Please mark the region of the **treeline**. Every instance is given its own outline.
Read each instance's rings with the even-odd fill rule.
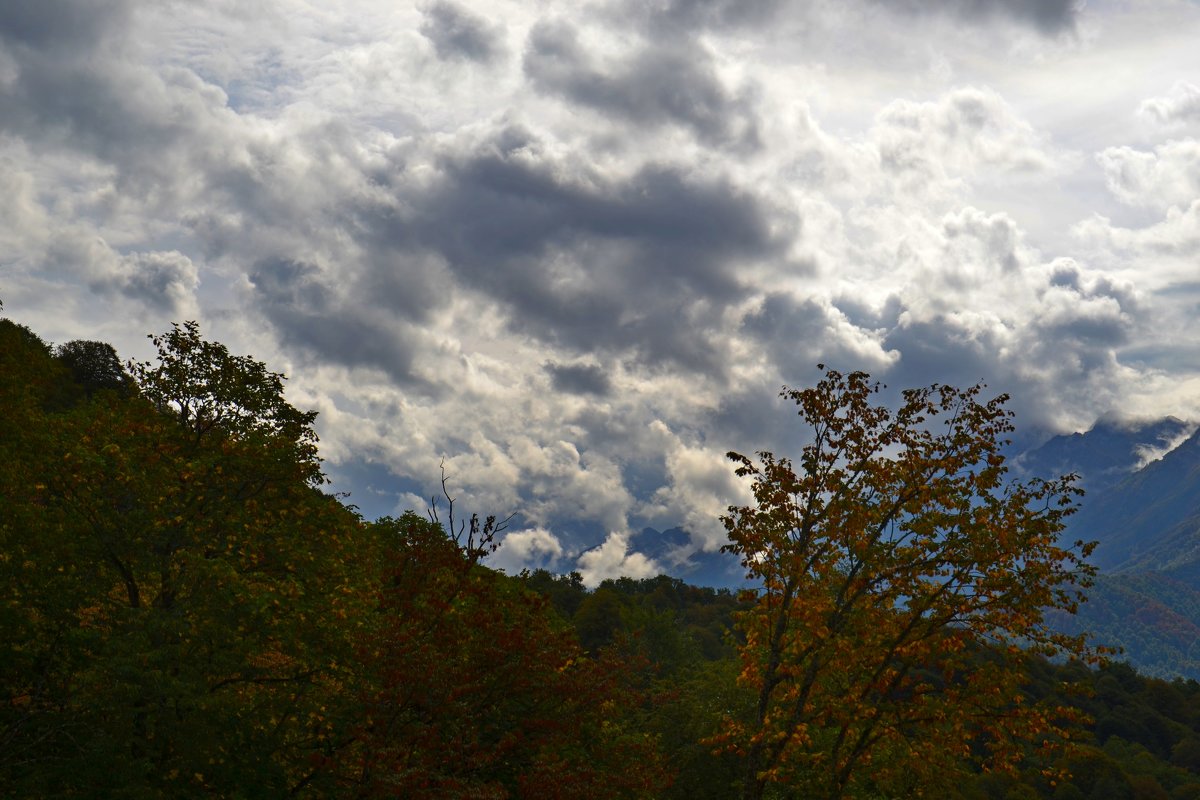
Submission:
[[[1192,800],[1200,797],[1200,682],[1180,679],[1166,680],[1142,675],[1118,660],[1096,668],[1032,659],[1023,690],[1032,698],[1046,698],[1081,711],[1085,718],[1071,747],[1048,758],[1032,747],[1016,773],[970,771],[947,796],[971,800],[1013,800],[1033,798],[1052,800]],[[745,689],[737,687],[734,630],[736,613],[746,607],[728,592],[692,587],[666,576],[637,581],[626,578],[605,581],[590,594],[574,576],[554,576],[541,570],[522,578],[546,597],[564,621],[572,621],[581,637],[588,631],[604,630],[604,642],[624,642],[644,653],[662,653],[647,659],[659,698],[650,721],[670,764],[685,765],[663,797],[722,799],[736,794],[740,770],[736,759],[715,757],[699,742],[716,729],[711,720],[723,709],[740,705],[746,714],[752,699]],[[705,651],[702,645],[712,632],[723,632],[724,650]],[[793,797],[786,791],[779,791],[776,797]]]
[[[590,655],[538,594],[477,563],[493,524],[472,520],[461,538],[414,514],[367,523],[324,490],[311,413],[299,412],[282,398],[282,377],[201,337],[195,325],[178,326],[153,340],[159,355],[151,362],[123,366],[107,344],[80,341],[52,349],[25,327],[0,319],[0,778],[0,792],[11,797],[287,797],[653,797],[669,782],[669,772],[653,737],[639,722],[645,708],[643,673],[604,649]]]
[[[747,792],[746,752],[728,732],[754,722],[761,694],[746,677],[749,654],[744,623],[757,601],[667,578],[608,581],[588,591],[577,576],[538,571],[511,577],[487,568],[485,559],[499,527],[494,519],[405,516],[368,522],[325,490],[311,414],[284,401],[282,376],[203,337],[192,323],[154,337],[155,360],[123,365],[109,345],[80,341],[52,348],[24,326],[0,318],[0,793],[12,797],[140,797],[727,798]],[[1095,669],[1022,658],[1027,667],[1018,706],[1075,709],[1092,719],[1064,741],[1029,741],[1016,770],[983,772],[966,757],[937,795],[970,798],[1200,798],[1200,684],[1146,679],[1119,665]],[[866,777],[847,786],[845,796],[934,796],[928,783],[883,795],[868,763]],[[806,797],[794,783],[776,779],[757,788],[766,797]],[[971,644],[959,661],[985,671],[998,657]],[[904,767],[904,754],[890,751],[874,764]],[[921,727],[896,730],[896,737],[920,737]],[[827,677],[826,692],[844,691]]]

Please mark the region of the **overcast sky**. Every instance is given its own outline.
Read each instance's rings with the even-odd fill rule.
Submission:
[[[523,514],[497,563],[582,570],[589,583],[613,574],[648,575],[722,541],[717,515],[740,496],[724,451],[786,448],[795,420],[776,393],[814,380],[817,362],[867,371],[894,386],[983,382],[1010,393],[1024,431],[1085,429],[1099,416],[1200,415],[1200,3],[1180,0],[570,0],[145,0],[0,0],[0,294],[6,313],[51,340],[106,339],[126,357],[146,357],[145,335],[196,318],[207,335],[289,374],[291,402],[317,411],[328,472],[369,515],[425,508],[443,458],[463,508]],[[656,561],[639,550],[634,531],[683,525],[692,539]]]

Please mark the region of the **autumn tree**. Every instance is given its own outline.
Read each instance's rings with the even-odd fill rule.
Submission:
[[[387,555],[374,626],[362,639],[358,659],[365,677],[359,726],[354,738],[331,752],[328,762],[349,792],[370,797],[475,798],[653,798],[664,784],[665,771],[651,737],[630,727],[625,717],[638,698],[629,682],[631,666],[603,656],[590,659],[544,598],[527,590],[519,581],[478,564],[489,543],[485,523],[475,530],[482,535],[453,538],[441,524],[409,513],[397,519],[385,518],[374,524]]]
[[[81,790],[132,797],[197,793],[277,795],[314,786],[312,756],[336,736],[332,726],[342,666],[350,662],[356,622],[364,619],[372,551],[361,540],[358,518],[320,490],[322,479],[311,412],[295,410],[282,396],[282,376],[203,337],[190,322],[153,338],[158,357],[131,367],[137,392],[95,392],[90,400],[60,409],[44,400],[22,401],[28,430],[1,443],[0,496],[7,512],[0,521],[4,610],[0,619],[23,668],[9,689],[21,714],[10,714],[13,743],[26,752],[4,777],[28,795],[60,796]],[[106,364],[108,349],[92,347]]]
[[[1067,711],[1032,701],[1022,691],[1023,661],[1033,653],[1094,657],[1084,638],[1053,633],[1044,622],[1045,609],[1074,610],[1095,571],[1084,562],[1091,544],[1061,545],[1058,537],[1079,493],[1071,476],[1020,483],[1008,481],[1001,449],[1013,427],[1005,396],[983,401],[981,385],[962,390],[941,385],[905,391],[895,412],[876,399],[881,387],[862,372],[845,374],[823,368],[823,377],[814,388],[784,391],[811,435],[797,462],[762,451],[756,460],[731,452],[738,474],[751,480],[756,504],[731,508],[724,519],[733,551],[761,588],[740,621],[742,682],[758,693],[750,720],[728,719],[718,740],[744,756],[743,797],[762,798],[773,784],[810,798],[919,795],[950,779],[959,765],[974,760],[996,770],[1013,766],[1024,744],[1047,745],[1069,736]]]

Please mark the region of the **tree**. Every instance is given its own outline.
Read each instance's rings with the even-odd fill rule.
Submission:
[[[9,513],[0,518],[0,583],[4,588],[0,630],[14,644],[21,672],[10,686],[22,712],[0,714],[22,755],[0,779],[31,796],[69,795],[80,790],[132,797],[206,793],[274,796],[313,786],[312,758],[334,735],[331,725],[342,671],[352,660],[356,626],[366,619],[369,579],[358,574],[375,570],[357,518],[322,491],[311,413],[298,411],[282,398],[282,378],[251,358],[230,355],[223,346],[203,340],[193,322],[155,338],[157,361],[132,366],[139,393],[98,392],[89,401],[37,416],[38,403],[28,404],[29,435],[15,443],[0,440],[0,460],[19,469],[0,468],[0,499]]]
[[[1053,633],[1044,623],[1045,608],[1074,611],[1095,571],[1085,563],[1090,544],[1059,545],[1058,536],[1079,492],[1070,476],[1021,484],[1007,481],[1001,448],[1013,426],[1004,395],[984,402],[981,385],[962,390],[940,385],[905,391],[898,411],[874,400],[882,387],[860,371],[845,375],[822,367],[823,377],[813,389],[784,390],[811,433],[798,464],[762,451],[757,461],[732,452],[738,475],[751,479],[756,506],[732,507],[724,519],[733,551],[760,588],[738,622],[743,635],[741,680],[758,692],[755,713],[749,724],[729,719],[718,741],[744,755],[743,797],[762,798],[769,784],[784,783],[808,797],[838,798],[865,791],[895,796],[927,789],[970,759],[1001,770],[1013,766],[1024,742],[1047,743],[1069,736],[1070,713],[1030,699],[1021,690],[1024,659],[1032,653],[1095,657],[1084,638]]]
[[[624,718],[638,701],[628,682],[632,667],[606,657],[589,658],[546,599],[527,590],[520,582],[476,563],[488,537],[455,540],[439,523],[408,513],[398,519],[384,518],[373,525],[389,553],[379,596],[375,627],[364,632],[357,660],[364,671],[362,721],[352,741],[330,753],[329,765],[358,796],[444,798],[635,798],[655,796],[666,781],[652,738],[629,728]]]
[[[83,340],[74,340],[55,348],[55,356],[68,370],[74,380],[83,390],[87,397],[93,396],[97,391],[108,390],[120,393],[129,393],[133,387],[133,379],[125,370],[114,348],[109,344],[104,342]]]

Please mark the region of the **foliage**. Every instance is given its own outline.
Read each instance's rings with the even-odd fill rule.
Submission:
[[[225,794],[284,791],[307,779],[311,740],[323,733],[321,709],[333,688],[328,661],[349,655],[349,630],[324,625],[327,619],[352,617],[353,598],[341,592],[351,579],[347,555],[358,521],[331,498],[311,488],[319,479],[310,415],[295,411],[281,398],[281,383],[258,363],[204,343],[193,325],[187,335],[161,338],[159,364],[134,366],[141,393],[97,393],[91,401],[61,409],[25,406],[31,431],[22,439],[5,441],[4,461],[22,465],[0,477],[8,515],[3,526],[7,637],[15,646],[25,674],[7,685],[21,713],[10,715],[5,728],[23,749],[10,777],[29,794],[69,794],[83,789],[145,797],[204,790]],[[166,413],[149,401],[164,397],[194,413]],[[181,363],[221,377],[206,384],[181,369]],[[64,381],[76,373],[69,362],[58,373]]]
[[[82,388],[89,398],[99,391],[111,391],[124,394],[129,393],[134,387],[133,379],[125,369],[114,348],[106,342],[79,340],[74,340],[55,348],[54,353],[57,359],[69,372],[75,383]]]
[[[366,714],[354,745],[336,758],[343,778],[369,796],[447,798],[607,798],[655,796],[665,782],[665,770],[657,760],[651,736],[630,729],[621,719],[639,702],[626,678],[627,666],[608,658],[588,659],[569,630],[554,621],[545,599],[524,589],[519,582],[476,565],[472,550],[449,538],[441,526],[412,514],[376,522],[389,551],[387,571],[379,596],[377,625],[360,646],[359,658],[371,676],[365,696]]]
[[[954,775],[966,759],[980,759],[993,768],[1013,769],[1024,741],[1051,741],[1068,736],[1069,710],[1030,701],[1019,689],[1029,653],[1092,655],[1083,638],[1054,633],[1044,625],[1043,608],[1074,609],[1093,572],[1082,560],[1091,546],[1061,547],[1056,540],[1076,494],[1071,478],[1007,485],[1000,447],[1012,425],[1002,397],[982,403],[979,386],[963,390],[940,386],[905,391],[899,411],[872,402],[880,387],[862,373],[841,374],[830,369],[815,388],[785,391],[812,432],[796,471],[788,459],[760,452],[758,462],[731,452],[740,476],[751,478],[757,506],[732,508],[725,520],[734,553],[763,588],[738,624],[744,633],[742,680],[758,692],[756,711],[749,725],[731,717],[720,740],[745,756],[744,797],[762,797],[769,782],[801,787],[806,796],[835,798],[868,789],[893,795],[925,790]]]
[[[26,328],[0,319],[0,682],[0,788],[14,796],[332,796],[407,793],[417,796],[650,797],[666,784],[653,733],[634,727],[642,700],[635,686],[640,671],[607,655],[590,659],[546,601],[478,563],[504,522],[473,517],[456,528],[451,505],[450,530],[412,516],[368,524],[323,491],[312,413],[296,410],[282,397],[283,377],[202,337],[194,322],[153,338],[158,358],[119,370],[110,346],[87,341],[52,349]]]
[[[322,490],[313,415],[284,400],[282,376],[203,337],[193,322],[156,337],[157,359],[123,368],[108,344],[80,340],[54,349],[25,327],[0,318],[0,794],[23,797],[308,796],[727,798],[744,789],[763,692],[752,676],[769,674],[770,632],[760,615],[782,609],[789,580],[792,586],[768,708],[772,725],[806,674],[793,659],[806,651],[839,668],[813,679],[802,734],[793,736],[764,797],[812,796],[838,731],[886,730],[844,792],[863,797],[940,794],[950,798],[1200,798],[1200,683],[1146,679],[1125,665],[1054,664],[1012,647],[1048,650],[1077,640],[1039,637],[1040,613],[1015,603],[1049,589],[1047,605],[1071,608],[1073,555],[1047,566],[1058,515],[1069,512],[1069,481],[1005,489],[992,446],[1007,424],[999,403],[979,405],[975,392],[929,391],[907,430],[866,402],[866,378],[844,378],[860,395],[855,402],[827,403],[821,448],[805,454],[824,484],[766,457],[753,478],[777,480],[769,503],[731,513],[746,544],[759,537],[751,568],[772,578],[762,595],[745,599],[666,577],[611,580],[590,592],[577,574],[504,576],[485,567],[492,538],[505,522],[475,517],[446,526],[410,514],[369,524]],[[964,584],[952,573],[921,581],[916,566],[973,564],[971,590],[953,610],[939,600]],[[803,550],[780,524],[810,519],[806,542],[826,547],[806,573],[792,575]],[[1041,746],[1074,717],[1095,720],[1062,751]],[[970,754],[1013,766],[1007,773],[954,767],[967,742]],[[816,503],[780,502],[792,485],[817,491]],[[882,526],[886,492],[912,494]],[[830,617],[840,591],[859,600]],[[927,429],[949,413],[955,422],[938,436]],[[956,615],[947,629],[935,626],[937,609]],[[988,681],[1000,691],[990,698],[970,694]],[[882,651],[907,628],[921,634]],[[839,495],[837,475],[860,475]],[[869,686],[860,679],[873,665],[880,679]],[[853,421],[876,420],[856,435]]]

